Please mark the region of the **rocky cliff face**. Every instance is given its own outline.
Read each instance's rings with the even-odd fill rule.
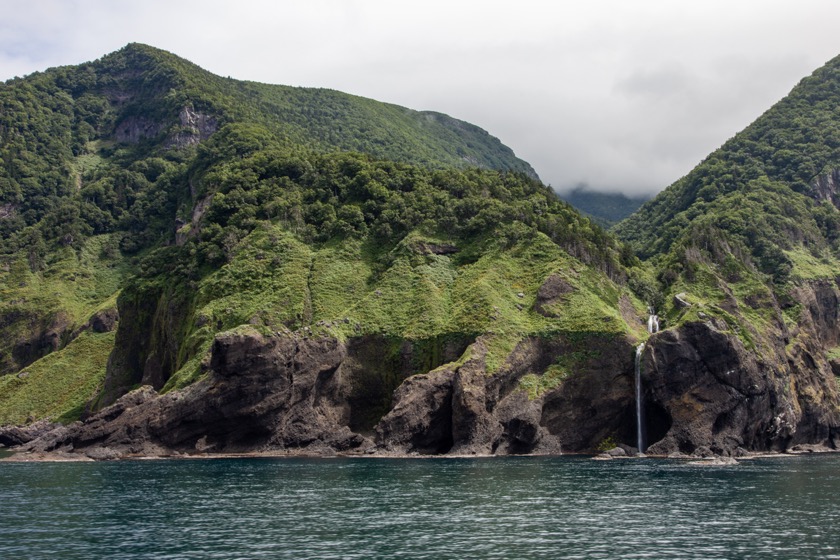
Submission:
[[[503,364],[489,372],[487,338],[435,340],[433,352],[404,341],[396,354],[391,340],[364,336],[343,342],[334,338],[310,336],[307,331],[262,334],[248,326],[216,336],[203,379],[184,389],[159,396],[151,384],[126,394],[83,422],[29,432],[8,431],[0,436],[33,452],[70,451],[101,459],[143,454],[268,451],[319,453],[447,454],[466,455],[590,452],[609,441],[636,446],[634,363],[636,341],[622,336],[593,333],[580,338],[557,335],[522,339]],[[840,403],[836,377],[824,349],[837,346],[840,293],[834,281],[801,284],[791,296],[802,312],[797,328],[789,330],[778,308],[777,323],[750,349],[727,323],[718,318],[690,322],[651,336],[642,357],[646,439],[649,454],[683,453],[737,455],[746,451],[785,450],[799,444],[840,445]],[[562,356],[579,356],[569,374],[543,392],[531,395],[522,385],[526,375],[545,375]]]
[[[178,125],[155,121],[144,116],[129,116],[119,122],[114,131],[115,140],[121,143],[136,144],[146,139],[153,139],[169,129],[168,134],[163,144],[165,148],[182,148],[195,145],[208,138],[218,129],[218,121],[214,116],[195,111],[191,106],[185,106],[180,111],[178,117]]]
[[[259,449],[282,449],[324,445],[334,449],[359,448],[366,440],[347,428],[348,409],[341,395],[341,378],[335,374],[346,355],[346,347],[333,339],[310,339],[292,334],[265,337],[253,331],[220,335],[215,341],[207,378],[183,390],[159,396],[151,386],[144,386],[127,394],[83,422],[56,429],[28,444],[27,449],[42,451],[77,451],[95,458],[110,458],[134,454],[163,455],[175,452],[241,452]]]
[[[632,403],[628,373],[632,346],[619,342],[617,358],[596,359],[563,391],[531,400],[518,383],[526,373],[544,370],[564,349],[567,342],[533,339],[522,341],[498,372],[487,374],[485,342],[480,338],[467,349],[468,358],[460,365],[447,364],[424,374],[410,375],[398,386],[384,416],[368,434],[356,432],[364,427],[353,419],[365,416],[360,408],[370,405],[358,393],[359,381],[369,374],[363,354],[371,351],[372,340],[343,343],[331,338],[311,338],[291,331],[266,337],[249,328],[216,336],[206,378],[185,389],[159,396],[150,385],[131,392],[82,422],[56,429],[29,442],[23,449],[34,451],[74,451],[95,458],[112,458],[134,454],[163,455],[175,452],[240,452],[257,450],[324,451],[376,451],[393,454],[494,454],[560,452],[567,436],[570,450],[585,449],[625,420]],[[607,401],[571,410],[563,404],[588,398],[595,387],[617,382]],[[616,403],[620,414],[602,422]]]
[[[799,286],[793,295],[801,310],[798,326],[791,333],[779,315],[775,328],[768,329],[758,350],[748,350],[740,338],[720,319],[689,323],[653,336],[647,345],[642,362],[645,391],[645,411],[650,454],[707,452],[729,455],[745,451],[782,451],[798,444],[815,443],[836,448],[840,442],[840,403],[837,380],[825,355],[827,349],[837,345],[838,291],[834,282],[816,282]]]

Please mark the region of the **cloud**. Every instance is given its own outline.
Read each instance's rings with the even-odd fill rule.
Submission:
[[[534,166],[545,182],[564,190],[584,182],[594,190],[652,192],[666,187],[786,94],[799,80],[837,54],[835,23],[840,17],[840,3],[819,0],[680,3],[649,0],[595,0],[586,3],[530,1],[516,3],[487,0],[400,2],[381,0],[237,1],[155,0],[127,3],[97,0],[29,0],[6,12],[0,24],[0,79],[97,58],[135,40],[174,52],[217,74],[271,83],[332,88],[414,108],[445,112],[484,127]]]

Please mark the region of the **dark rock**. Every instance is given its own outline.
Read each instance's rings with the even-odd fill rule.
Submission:
[[[377,445],[388,450],[415,451],[426,454],[447,453],[453,446],[452,427],[452,386],[454,371],[447,368],[440,368],[426,374],[415,375],[403,382],[394,394],[394,407],[375,427]]]
[[[556,274],[551,274],[543,283],[538,290],[534,308],[539,314],[549,317],[557,316],[547,308],[550,306],[562,302],[565,296],[573,292],[575,288],[563,278]]]
[[[487,409],[487,380],[485,359],[486,349],[480,340],[471,346],[471,358],[457,369],[453,377],[452,412],[452,421],[453,453],[464,454],[490,454],[503,431],[501,424]]]
[[[824,453],[833,451],[833,449],[823,444],[799,444],[793,446],[787,450],[788,453],[797,454]]]
[[[422,240],[419,240],[413,243],[412,249],[416,252],[423,254],[448,255],[457,253],[459,250],[456,246],[450,243],[442,242],[434,242]]]
[[[90,329],[97,333],[111,332],[115,330],[119,321],[119,315],[116,308],[110,308],[105,310],[99,311],[90,318],[88,322]]]
[[[625,454],[628,456],[634,456],[638,454],[640,450],[636,447],[620,443],[616,446],[624,450]]]
[[[675,307],[683,309],[691,307],[691,303],[686,301],[687,293],[679,293],[674,296],[673,301]]]
[[[561,385],[544,396],[540,424],[561,441],[565,451],[582,452],[591,452],[602,442],[610,438],[626,443],[636,441],[635,414],[634,364],[635,344],[629,339],[608,335],[593,335],[571,346],[561,343],[542,343],[547,356],[555,359],[575,348],[591,349],[585,361],[576,365],[575,373],[563,381]]]
[[[707,458],[714,457],[715,453],[709,448],[705,446],[697,447],[691,455],[693,457],[703,458]]]
[[[214,343],[208,377],[181,391],[158,396],[152,387],[146,386],[127,394],[81,423],[28,444],[27,449],[35,451],[70,450],[87,454],[92,448],[109,448],[105,455],[165,455],[174,452],[242,452],[263,449],[303,449],[318,442],[334,449],[348,449],[361,446],[366,440],[346,427],[346,410],[339,395],[340,385],[334,374],[345,354],[345,347],[334,339],[302,339],[293,335],[265,338],[255,331],[244,329],[238,332],[219,334]]]
[[[0,445],[11,447],[19,446],[28,443],[61,426],[60,424],[56,424],[46,420],[41,420],[26,426],[4,426],[0,427]]]
[[[520,344],[503,367],[493,375],[487,375],[485,361],[486,347],[480,338],[469,349],[469,359],[460,365],[444,366],[427,374],[410,377],[396,390],[393,409],[376,425],[376,441],[381,448],[405,453],[508,454],[539,452],[559,452],[559,443],[540,425],[541,401],[528,401],[526,394],[518,389],[519,378],[533,368],[535,362],[545,358],[532,340]]]
[[[114,133],[116,141],[122,143],[136,144],[145,138],[152,138],[160,134],[164,127],[161,123],[156,122],[144,116],[133,115],[122,120],[116,127]]]
[[[648,452],[663,455],[676,451],[702,456],[706,454],[731,455],[740,448],[755,451],[780,451],[798,443],[827,443],[840,424],[836,408],[837,390],[830,368],[821,355],[815,336],[800,333],[798,341],[786,347],[781,328],[775,338],[764,339],[771,349],[760,354],[749,351],[737,336],[714,321],[687,324],[659,334],[648,344],[642,363],[646,410],[657,410],[658,420],[652,425],[648,414],[648,431],[657,431]],[[817,310],[823,321],[813,321],[812,332],[818,331],[820,324],[829,329],[833,321]],[[822,299],[829,306],[835,305],[833,297]]]
[[[62,310],[53,315],[45,318],[30,316],[25,313],[18,313],[12,312],[7,315],[0,317],[0,326],[4,326],[14,323],[20,323],[22,328],[18,331],[26,333],[11,345],[11,352],[4,357],[0,352],[0,374],[17,372],[50,353],[59,349],[71,339],[71,318]]]
[[[45,427],[41,434],[23,437],[13,429],[3,429],[9,443],[37,452],[73,452],[101,459],[127,456],[284,450],[323,454],[342,452],[367,453],[374,447],[382,452],[410,454],[498,454],[592,452],[601,442],[613,440],[625,455],[636,455],[634,356],[638,341],[605,332],[566,338],[560,335],[522,339],[498,369],[488,372],[486,338],[480,337],[465,350],[470,339],[450,336],[424,342],[397,341],[375,336],[358,336],[345,342],[303,331],[280,330],[269,336],[245,326],[217,336],[205,365],[207,373],[202,380],[182,390],[158,396],[155,384],[132,391],[83,421],[69,426]],[[798,286],[804,316],[799,329],[788,331],[781,317],[764,333],[746,329],[740,334],[759,350],[749,349],[734,329],[744,323],[732,320],[732,327],[715,316],[700,322],[686,323],[651,336],[642,353],[643,411],[649,453],[662,456],[678,453],[700,457],[738,457],[751,451],[806,451],[840,444],[837,385],[824,348],[836,340],[838,292],[828,283]],[[532,399],[520,385],[525,374],[541,375],[551,366],[571,359],[575,367],[552,388]],[[146,371],[164,371],[173,352],[162,339],[143,355]],[[147,324],[171,325],[162,332],[173,332],[177,304],[145,312]],[[566,289],[552,279],[540,300],[545,304]],[[140,313],[140,301],[129,302],[132,313]]]

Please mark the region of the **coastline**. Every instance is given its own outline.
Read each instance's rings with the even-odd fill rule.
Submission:
[[[38,452],[16,451],[10,448],[0,448],[0,463],[54,463],[130,461],[181,460],[256,459],[303,458],[308,459],[364,458],[381,459],[485,459],[509,457],[587,457],[593,460],[602,461],[647,459],[681,461],[687,464],[717,466],[736,465],[741,461],[748,461],[758,459],[780,459],[811,455],[837,454],[840,450],[816,445],[808,445],[781,452],[751,452],[737,458],[721,456],[702,457],[687,455],[678,456],[670,455],[655,455],[606,457],[602,454],[573,453],[506,455],[480,454],[430,455],[413,453],[381,452],[362,451],[358,452],[323,452],[300,450],[279,450],[230,453],[176,453],[157,455],[127,455],[105,459],[93,458],[83,454],[68,452]]]

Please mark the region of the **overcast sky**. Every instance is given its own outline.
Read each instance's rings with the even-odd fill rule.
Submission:
[[[686,173],[704,157],[782,98],[799,80],[840,53],[840,2],[833,0],[688,2],[636,0],[597,1],[319,0],[284,1],[158,0],[0,0],[0,81],[50,67],[90,61],[134,41],[166,49],[220,75],[270,83],[331,88],[421,110],[435,110],[475,123],[499,138],[536,169],[544,181],[561,191],[583,183],[593,190],[655,193]]]

